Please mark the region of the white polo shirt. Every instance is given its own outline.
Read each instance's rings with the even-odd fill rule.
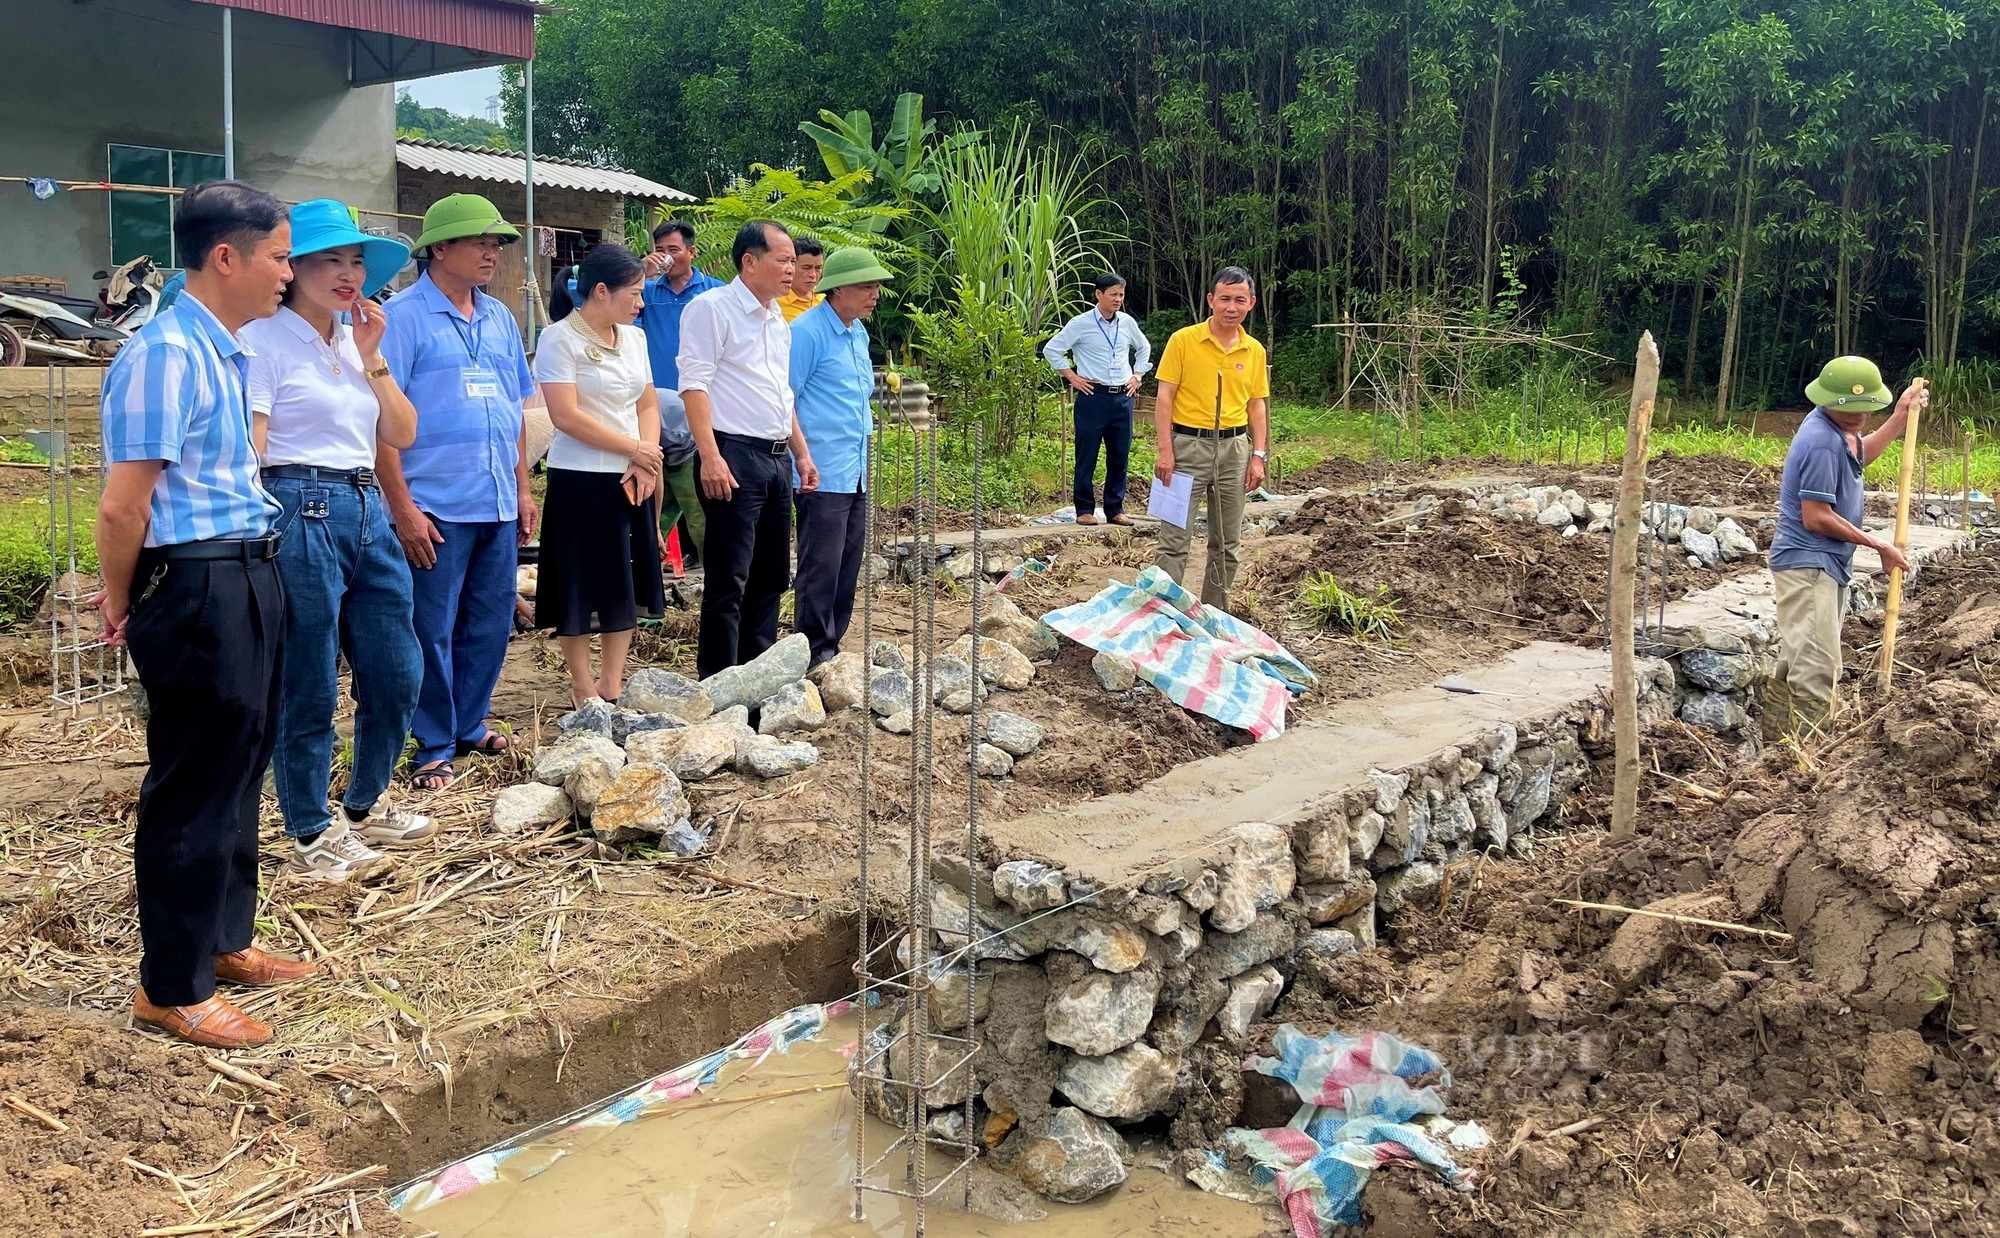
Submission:
[[[574,328],[573,315],[550,325],[540,337],[532,369],[538,384],[574,384],[578,413],[633,439],[639,438],[637,402],[653,381],[645,336],[637,326],[618,325],[616,354],[599,349],[602,359],[592,360],[588,354],[589,342]],[[548,451],[548,467],[579,471],[622,474],[631,461],[625,455],[592,448],[557,429]]]
[[[775,441],[789,438],[794,416],[794,398],[789,379],[791,328],[776,305],[761,303],[738,277],[724,287],[693,298],[682,312],[678,361],[679,392],[704,391],[709,396],[713,430]]]
[[[238,335],[252,350],[247,383],[251,411],[269,418],[263,465],[307,465],[342,471],[374,467],[380,405],[366,378],[351,327],[336,323],[334,343],[328,344],[305,319],[289,307],[282,307],[272,318],[250,321]]]

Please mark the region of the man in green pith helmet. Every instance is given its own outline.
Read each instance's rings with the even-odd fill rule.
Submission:
[[[1841,622],[1855,545],[1875,549],[1886,568],[1908,568],[1907,560],[1891,541],[1863,530],[1863,469],[1902,435],[1911,412],[1929,403],[1925,386],[1914,382],[1895,403],[1894,413],[1872,433],[1863,435],[1869,416],[1889,407],[1893,399],[1875,363],[1859,356],[1845,356],[1829,361],[1805,392],[1815,405],[1791,442],[1782,472],[1777,530],[1768,556],[1776,591],[1781,657],[1765,697],[1766,736],[1807,733],[1825,721],[1841,668]]]

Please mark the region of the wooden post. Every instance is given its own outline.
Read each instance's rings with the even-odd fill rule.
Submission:
[[[1612,822],[1613,839],[1631,838],[1635,832],[1639,773],[1638,697],[1634,643],[1634,591],[1650,425],[1658,388],[1660,356],[1649,330],[1639,343],[1612,539],[1611,582],[1611,644],[1615,749],[1615,777]]]
[[[1899,551],[1907,552],[1911,484],[1917,447],[1921,405],[1912,407],[1905,431],[1899,474],[1899,485],[1894,543]],[[1891,568],[1878,675],[1878,690],[1886,693],[1892,682],[1897,632],[1903,591],[1904,572]],[[1926,379],[1916,378],[1912,384],[1927,386]]]
[[[1969,534],[1972,528],[1970,512],[1970,469],[1972,453],[1972,442],[1974,432],[1969,425],[1962,430],[1961,512],[1960,531]]]

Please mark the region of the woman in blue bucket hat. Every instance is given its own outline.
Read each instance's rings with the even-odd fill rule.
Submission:
[[[422,660],[412,621],[412,580],[374,474],[377,443],[406,448],[416,435],[417,414],[380,354],[388,312],[371,300],[410,260],[405,244],[361,232],[352,210],[323,198],[291,209],[293,278],[278,314],[245,327],[241,335],[252,352],[248,385],[264,485],[280,505],[278,567],[289,600],[273,775],[287,833],[294,842],[289,868],[304,875],[341,882],[383,865],[379,847],[415,844],[435,834],[433,822],[391,804],[386,791],[402,750],[421,682]],[[337,813],[328,802],[339,692],[338,655],[347,655],[356,707],[350,776]]]

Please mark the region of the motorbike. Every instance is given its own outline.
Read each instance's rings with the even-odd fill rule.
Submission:
[[[99,271],[94,277],[107,283],[95,301],[46,292],[31,294],[0,291],[0,367],[26,365],[31,357],[46,365],[64,362],[106,364],[128,337],[152,318],[158,306],[161,275],[148,256],[141,256],[109,272]]]

